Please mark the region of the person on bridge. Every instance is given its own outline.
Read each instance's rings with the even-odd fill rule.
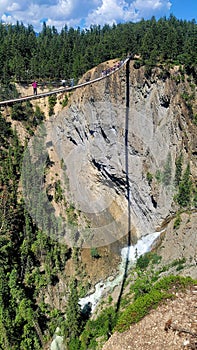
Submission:
[[[67,86],[66,85],[66,81],[67,80],[63,79],[61,81],[63,87]]]
[[[32,84],[33,90],[34,95],[37,95],[37,83],[35,80]]]

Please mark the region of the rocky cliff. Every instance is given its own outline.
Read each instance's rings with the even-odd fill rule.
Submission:
[[[144,68],[134,69],[134,62],[130,61],[129,65],[124,65],[121,69],[101,80],[76,90],[70,97],[68,106],[61,111],[50,123],[49,132],[53,145],[50,156],[64,163],[64,170],[60,175],[62,187],[66,194],[66,199],[72,203],[80,215],[76,224],[69,238],[74,245],[86,247],[97,247],[109,244],[130,233],[132,243],[140,237],[156,230],[160,230],[166,219],[174,215],[178,209],[174,199],[175,193],[176,161],[181,154],[183,161],[183,172],[189,162],[192,182],[194,186],[197,176],[196,160],[197,148],[196,125],[192,122],[191,111],[187,105],[185,96],[196,93],[194,86],[178,67],[166,71],[162,68],[155,68],[150,77],[146,77]],[[110,61],[90,71],[83,77],[83,81],[98,77],[106,66],[112,66],[114,62]],[[89,224],[84,226],[81,213]],[[192,108],[196,112],[195,99]]]

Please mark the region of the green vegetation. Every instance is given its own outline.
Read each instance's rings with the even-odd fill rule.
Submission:
[[[121,58],[126,57],[129,52],[140,56],[140,59],[135,61],[135,66],[137,70],[141,65],[146,65],[146,74],[150,74],[152,68],[157,64],[161,64],[165,61],[168,65],[173,64],[184,66],[180,79],[184,78],[184,71],[189,75],[193,75],[196,80],[197,49],[197,30],[195,21],[184,21],[176,19],[172,14],[168,19],[164,17],[157,20],[153,17],[149,20],[142,20],[136,24],[131,22],[110,26],[105,24],[103,27],[94,25],[89,28],[91,29],[69,28],[66,26],[58,33],[54,26],[50,27],[43,23],[42,31],[37,35],[31,24],[26,28],[23,24],[18,23],[14,25],[0,23],[0,32],[1,36],[0,49],[0,81],[5,85],[0,94],[7,97],[14,94],[13,88],[10,83],[11,79],[22,83],[30,81],[35,79],[41,83],[47,80],[53,84],[54,81],[59,81],[63,78],[69,82],[70,78],[79,79],[87,70],[100,63],[115,57]],[[163,75],[164,80],[167,76],[168,72]]]
[[[153,179],[153,175],[149,172],[148,171],[146,177],[149,185],[150,185]]]
[[[178,192],[175,198],[176,198],[177,203],[181,206],[179,207],[190,207],[191,203],[192,195],[192,182],[190,176],[190,168],[189,164],[188,164],[184,172],[181,180],[179,183]]]
[[[194,194],[193,204],[196,209],[197,207],[197,186],[196,189],[195,187],[193,191],[194,191],[193,195]]]
[[[181,216],[179,212],[178,212],[175,220],[174,223],[173,227],[174,229],[178,229],[180,225],[182,220],[181,221]]]
[[[169,293],[165,292],[156,290],[153,289],[153,290],[138,298],[127,308],[125,312],[123,312],[118,321],[115,329],[122,332],[126,330],[130,327],[132,323],[136,323],[142,319],[150,310],[157,307],[159,303],[160,302],[165,299],[172,297],[173,296]]]
[[[44,119],[44,113],[41,111],[40,107],[36,106],[35,111],[34,110],[32,105],[30,101],[28,101],[24,103],[14,103],[11,109],[11,117],[13,120],[20,121],[26,129],[29,135],[33,136],[36,127],[40,124],[41,124]]]
[[[183,160],[183,156],[181,153],[177,158],[175,162],[176,167],[175,176],[175,181],[174,179],[175,186],[178,186],[181,180],[182,172]]]
[[[65,321],[66,329],[65,334],[68,342],[70,343],[69,349],[70,349],[74,348],[72,344],[75,344],[76,339],[78,338],[81,332],[82,328],[81,310],[79,305],[78,302],[79,299],[77,287],[77,280],[75,279],[71,281],[70,288],[69,287],[70,293],[68,299],[66,310],[66,323]]]
[[[166,160],[162,169],[158,169],[155,174],[155,178],[159,184],[160,183],[161,183],[166,187],[170,185],[172,181],[172,160],[170,152],[169,152],[166,158]],[[151,180],[150,184],[152,182],[152,178]],[[149,176],[150,178],[150,175]]]
[[[149,313],[150,310],[157,307],[161,301],[171,298],[175,297],[174,291],[178,290],[183,289],[195,282],[190,278],[186,278],[179,276],[169,276],[165,277],[157,282],[151,287],[146,289],[145,294],[140,296],[136,298],[132,304],[127,307],[125,311],[123,311],[119,317],[115,330],[122,332],[126,330],[130,327],[132,323],[135,323],[141,320],[145,315]]]
[[[156,264],[160,262],[161,259],[162,258],[155,253],[153,252],[148,252],[143,255],[142,255],[138,258],[136,263],[136,267],[141,269],[142,270],[146,269],[151,262],[154,264]]]
[[[175,162],[176,167],[174,183],[176,188],[176,193],[174,197],[175,200],[181,208],[186,208],[190,209],[193,205],[193,207],[197,207],[196,201],[197,195],[197,190],[196,183],[192,181],[190,171],[190,166],[189,162],[184,170],[183,167],[183,156],[181,153],[177,158]],[[178,228],[180,224],[181,220],[180,215],[178,214],[174,224],[174,228]]]
[[[73,204],[69,204],[66,209],[66,213],[68,224],[72,225],[70,226],[77,225],[78,219],[78,215],[77,211],[74,206]]]
[[[40,124],[44,119],[44,113],[43,113],[38,105],[36,105],[34,113],[34,123],[36,126]]]
[[[176,270],[179,271],[182,269],[183,269],[185,262],[186,264],[186,259],[184,258],[180,258],[182,259],[177,259],[173,261],[170,265],[171,267],[175,267],[176,265]]]
[[[65,95],[65,96],[62,102],[62,107],[65,108],[63,107],[67,106],[68,102],[68,95]]]
[[[97,248],[93,247],[92,247],[90,251],[91,255],[92,258],[96,259],[100,258],[100,256]]]
[[[160,170],[157,170],[155,176],[155,177],[159,184],[160,182],[161,184],[162,178],[162,174]]]
[[[63,189],[62,189],[60,180],[57,180],[55,183],[55,190],[54,199],[56,203],[59,202],[61,202],[63,199],[64,198],[63,193]]]
[[[84,350],[90,349],[91,350],[96,350],[98,345],[98,340],[100,342],[99,343],[103,343],[108,339],[114,328],[116,323],[116,315],[115,311],[113,307],[109,307],[100,313],[100,315],[94,320],[88,320],[84,329],[80,337],[80,341],[81,343],[79,348],[77,348],[77,349]],[[72,348],[72,350],[76,349],[75,348]]]
[[[10,124],[0,115],[0,124],[1,128],[0,143],[1,141],[0,150],[1,154],[0,161],[0,251],[1,255],[0,268],[0,275],[1,279],[0,288],[0,328],[1,332],[0,343],[0,348],[12,350],[25,349],[31,349],[40,350],[44,344],[53,334],[54,326],[58,320],[56,315],[52,313],[53,308],[49,304],[45,302],[43,297],[46,289],[56,285],[70,255],[70,251],[65,244],[62,244],[37,228],[26,210],[24,202],[22,198],[18,196],[18,189],[20,178],[20,174],[24,148],[20,144],[16,132],[11,129]]]
[[[50,95],[48,99],[49,101],[49,116],[52,116],[54,113],[54,108],[56,104],[57,100],[57,99],[56,95],[51,95],[51,97]]]

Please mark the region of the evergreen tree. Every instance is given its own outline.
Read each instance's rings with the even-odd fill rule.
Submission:
[[[77,280],[73,279],[70,284],[70,289],[69,287],[70,292],[69,295],[66,310],[66,321],[67,335],[69,339],[70,342],[74,339],[78,338],[79,335],[81,331],[81,325],[82,327],[81,320],[81,312],[80,307],[78,303],[79,302],[79,298],[77,288]]]
[[[178,186],[180,182],[182,174],[182,171],[183,157],[181,153],[180,156],[178,156],[175,162],[176,167],[175,176],[175,181],[174,179],[175,186]]]
[[[176,198],[178,203],[181,207],[189,207],[191,203],[191,196],[192,186],[192,182],[190,178],[190,168],[189,163],[186,168],[182,178],[179,184],[178,193]]]
[[[196,80],[197,46],[197,27],[195,21],[184,21],[176,19],[172,14],[167,20],[164,16],[157,21],[154,17],[146,21],[143,19],[137,23],[128,22],[124,24],[97,26],[90,26],[90,29],[83,30],[64,27],[59,34],[54,26],[48,27],[44,21],[42,30],[37,36],[30,24],[27,28],[22,24],[17,23],[15,26],[1,24],[0,31],[1,36],[0,45],[0,81],[4,83],[11,81],[11,80],[26,81],[30,79],[57,81],[63,78],[68,79],[72,77],[79,78],[85,71],[102,62],[115,57],[120,58],[125,57],[129,52],[135,54],[141,55],[142,62],[147,65],[147,71],[151,70],[152,66],[165,60],[167,60],[175,64],[183,64],[187,72],[193,75]]]

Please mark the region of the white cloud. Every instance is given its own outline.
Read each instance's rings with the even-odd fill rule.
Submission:
[[[134,7],[140,11],[138,12],[142,15],[140,16],[146,17],[152,14],[152,15],[160,13],[161,11],[165,11],[163,12],[170,10],[171,4],[172,3],[168,0],[135,0],[133,3]]]
[[[160,14],[165,15],[170,9],[172,3],[168,0],[136,0],[132,1],[110,0],[103,0],[102,5],[89,14],[87,18],[86,22],[89,26],[92,22],[94,24],[98,23],[102,24],[109,23],[116,23],[120,21],[137,21],[143,18],[148,18],[155,15],[156,16]]]
[[[49,26],[54,25],[59,31],[66,24],[69,26],[80,26],[80,23],[85,23],[87,27],[92,24],[100,24],[100,25],[116,23],[127,21],[139,21],[142,17],[146,19],[154,15],[159,15],[163,16],[169,13],[171,2],[168,0],[15,0],[14,2],[11,0],[0,0],[0,19],[5,22],[15,23],[17,20],[25,25],[32,24],[36,31],[40,31],[42,24],[40,23],[44,18]]]
[[[2,16],[2,21],[5,23],[11,23],[9,24],[13,23],[13,19],[12,16],[6,16],[4,13]]]
[[[10,12],[15,11],[16,11],[20,10],[21,6],[19,3],[13,2],[14,3],[10,3],[12,4],[8,6],[8,11],[12,11]]]
[[[88,26],[92,24],[99,24],[103,25],[107,23],[110,24],[116,23],[118,19],[124,18],[124,8],[127,4],[123,1],[111,0],[103,0],[101,6],[92,11],[92,13],[89,13],[86,20],[86,23]]]

